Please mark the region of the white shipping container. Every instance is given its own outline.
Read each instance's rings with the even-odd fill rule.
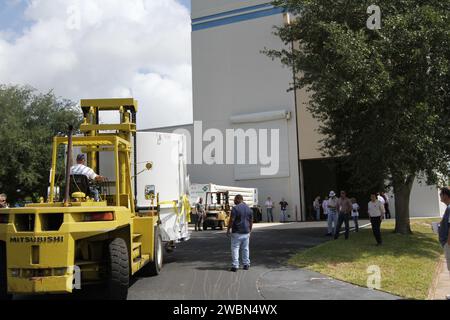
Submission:
[[[187,175],[186,164],[187,159],[186,154],[186,146],[185,137],[181,135],[165,133],[145,132],[137,132],[137,208],[146,208],[152,205],[151,201],[146,196],[146,190],[153,190],[155,194],[159,194],[160,205],[161,211],[160,212],[163,241],[184,241],[189,239],[188,222],[188,216],[183,208],[183,199],[187,196],[189,188],[189,179]],[[146,163],[152,163],[153,166],[151,170],[146,170]]]
[[[145,194],[146,190],[153,190],[155,194],[159,194],[161,204],[160,208],[161,230],[163,241],[168,242],[175,242],[184,241],[189,239],[188,225],[188,215],[183,210],[183,200],[187,195],[189,188],[189,179],[187,175],[186,164],[186,146],[185,137],[181,135],[165,133],[145,132],[139,132],[136,134],[137,154],[136,176],[134,172],[134,151],[131,157],[132,164],[131,169],[133,178],[132,182],[133,194],[135,187],[135,178],[137,183],[137,190],[136,197],[138,209],[148,208],[152,206],[151,200],[146,198]],[[111,153],[104,152],[100,152],[100,174],[109,178],[113,185],[109,188],[109,192],[115,193],[114,182],[114,158]],[[152,163],[152,169],[147,171],[146,166],[148,163]]]
[[[190,199],[191,206],[195,206],[199,199],[199,198],[203,198],[205,203],[207,192],[229,192],[229,202],[230,206],[234,206],[234,197],[239,194],[242,195],[246,204],[251,207],[258,207],[258,190],[255,188],[245,188],[230,186],[223,186],[209,183],[211,184],[191,184],[189,191]],[[208,199],[208,203],[211,203],[210,199]]]

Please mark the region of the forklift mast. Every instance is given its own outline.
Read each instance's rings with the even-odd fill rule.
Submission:
[[[134,210],[135,206],[134,199],[131,189],[131,155],[133,138],[136,134],[136,124],[135,122],[138,105],[136,100],[130,98],[128,99],[99,99],[81,100],[81,107],[84,119],[80,127],[80,131],[84,134],[84,137],[73,137],[73,145],[82,147],[82,152],[87,154],[87,165],[92,168],[95,172],[99,172],[99,152],[106,151],[113,151],[115,162],[115,178],[116,198],[114,202],[116,206],[124,205],[128,206]],[[51,184],[49,199],[49,203],[53,203],[54,199],[54,190],[56,166],[57,149],[60,144],[68,144],[67,138],[59,137],[54,137]],[[120,123],[116,124],[101,124],[99,120],[100,112],[108,112],[115,111],[120,113]]]

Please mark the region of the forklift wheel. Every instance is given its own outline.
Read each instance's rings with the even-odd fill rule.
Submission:
[[[163,266],[163,256],[164,248],[162,238],[160,234],[159,229],[158,227],[155,227],[154,236],[154,256],[155,254],[153,261],[150,261],[143,269],[145,274],[149,276],[155,276],[159,275]]]
[[[130,278],[129,261],[128,249],[125,241],[120,238],[116,238],[109,243],[107,249],[107,265],[106,298],[109,300],[126,300],[127,298]]]
[[[8,300],[12,300],[12,295],[8,295],[7,290],[7,275],[6,254],[6,246],[4,242],[0,242],[0,301]]]

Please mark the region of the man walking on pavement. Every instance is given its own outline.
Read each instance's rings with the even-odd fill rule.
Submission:
[[[253,212],[243,201],[242,195],[237,195],[234,200],[235,206],[231,211],[230,220],[228,225],[227,236],[231,238],[231,243],[232,265],[230,271],[235,272],[239,269],[239,262],[240,250],[242,253],[243,270],[249,270],[250,266],[250,253],[249,249],[250,235],[252,231],[253,223]]]
[[[343,222],[345,223],[345,239],[347,240],[349,237],[350,228],[349,225],[349,220],[351,215],[352,209],[352,202],[347,196],[345,191],[341,191],[337,206],[339,214],[338,215],[338,222],[337,222],[335,234],[334,238],[336,241],[339,237],[341,227]]]

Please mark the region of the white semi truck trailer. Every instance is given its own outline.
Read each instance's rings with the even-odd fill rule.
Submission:
[[[258,189],[254,188],[244,188],[232,186],[225,186],[213,184],[212,183],[206,184],[202,184],[194,183],[190,185],[189,192],[189,200],[193,208],[200,198],[206,199],[206,193],[223,192],[228,192],[229,196],[230,206],[234,206],[233,200],[235,196],[239,194],[242,195],[246,204],[251,207],[258,207]]]
[[[190,220],[189,187],[189,180],[186,167],[187,157],[186,141],[184,135],[150,132],[137,132],[134,147],[132,158],[132,187],[135,195],[137,212],[153,209],[159,204],[161,236],[167,250],[171,250],[177,243],[189,240],[190,236],[188,225]],[[114,168],[113,161],[109,158],[100,156],[100,174],[106,177],[114,177]]]

